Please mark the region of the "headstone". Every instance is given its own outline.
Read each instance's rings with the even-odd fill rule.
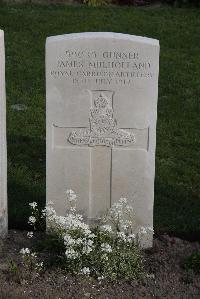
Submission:
[[[114,33],[97,33],[80,33],[49,37],[46,43],[46,86],[47,108],[47,201],[54,201],[57,212],[62,215],[65,211],[64,193],[66,189],[73,189],[79,196],[79,208],[91,221],[96,219],[121,197],[126,197],[131,200],[135,211],[137,227],[146,226],[153,227],[153,211],[155,160],[157,105],[159,60],[159,44],[158,40],[130,35]],[[149,233],[142,246],[149,248],[152,244],[152,233]]]
[[[4,33],[1,29],[0,32],[0,237],[4,237],[6,235],[7,231],[7,163],[6,142],[6,110],[5,87],[5,62],[4,39]]]

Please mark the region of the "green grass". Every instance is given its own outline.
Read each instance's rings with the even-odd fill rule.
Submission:
[[[197,251],[195,252],[189,256],[185,258],[182,264],[183,267],[188,271],[193,270],[195,274],[200,274],[200,251]]]
[[[199,186],[200,176],[198,172],[200,168],[199,161],[200,144],[199,139],[200,117],[199,109],[200,91],[200,61],[199,57],[200,41],[199,35],[200,29],[200,10],[164,8],[142,8],[114,7],[90,8],[82,6],[57,6],[5,5],[1,4],[0,9],[0,28],[5,29],[6,47],[7,110],[8,142],[8,186],[9,208],[9,227],[24,228],[28,211],[28,202],[35,200],[43,204],[45,200],[45,87],[44,52],[45,40],[47,36],[76,32],[91,31],[112,31],[145,36],[159,39],[161,44],[157,136],[155,194],[155,227],[157,231],[165,231],[180,234],[200,234],[200,209]],[[27,105],[28,109],[24,111],[13,111],[10,106],[18,103]]]

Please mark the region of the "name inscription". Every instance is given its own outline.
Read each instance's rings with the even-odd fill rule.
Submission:
[[[56,62],[54,68],[50,70],[50,75],[55,79],[59,79],[63,78],[69,80],[69,83],[75,85],[91,83],[91,84],[106,85],[116,84],[117,85],[129,85],[134,84],[135,79],[151,79],[153,75],[151,63],[150,61],[141,59],[138,51],[127,52],[107,51],[90,51],[70,50],[66,50],[62,56]]]

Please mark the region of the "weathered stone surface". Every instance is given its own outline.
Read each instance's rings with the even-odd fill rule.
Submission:
[[[0,32],[0,237],[4,237],[6,235],[7,231],[7,164],[6,143],[6,110],[5,87],[5,63],[4,40],[4,33],[1,29]]]
[[[159,41],[152,39],[116,33],[80,33],[49,37],[46,44],[46,81],[47,113],[47,200],[55,201],[55,207],[58,213],[63,214],[65,210],[64,190],[71,188],[79,195],[79,209],[90,219],[96,219],[117,200],[123,196],[129,199],[135,210],[137,226],[153,226],[154,177],[155,167],[156,126],[159,60]],[[143,241],[143,246],[148,247],[152,245],[152,233]]]

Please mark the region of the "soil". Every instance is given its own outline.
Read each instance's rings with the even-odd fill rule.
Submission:
[[[33,298],[51,299],[75,298],[79,299],[90,298],[107,299],[114,298],[118,299],[129,298],[179,298],[183,299],[200,298],[200,275],[185,270],[182,265],[184,258],[195,252],[200,250],[200,243],[187,241],[165,235],[156,236],[154,240],[154,245],[152,249],[144,251],[145,264],[146,270],[150,273],[149,278],[139,282],[135,281],[126,282],[122,281],[115,283],[108,283],[104,282],[100,284],[97,280],[86,278],[75,278],[65,273],[58,269],[52,269],[45,272],[38,277],[32,280],[18,280],[16,276],[9,270],[8,261],[13,260],[19,263],[19,250],[23,247],[29,247],[30,243],[26,236],[27,232],[15,231],[11,230],[6,240],[0,240],[0,299],[7,299],[12,298],[16,299]]]

